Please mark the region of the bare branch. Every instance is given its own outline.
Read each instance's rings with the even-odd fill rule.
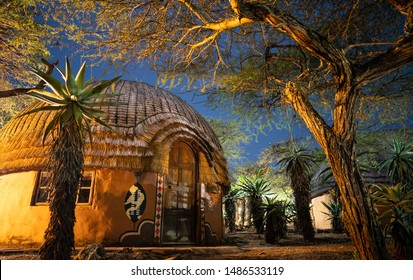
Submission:
[[[205,24],[209,22],[209,20],[203,15],[199,9],[192,4],[191,1],[185,0],[178,0],[181,2],[195,15]]]
[[[27,93],[29,90],[36,89],[40,89],[44,88],[46,84],[42,79],[35,87],[31,88],[20,88],[3,91],[0,91],[0,98],[5,98],[13,96],[23,95]],[[58,64],[58,60],[54,63],[50,63],[44,59],[40,60],[46,65],[46,69],[45,73],[48,74],[52,74],[54,67]]]

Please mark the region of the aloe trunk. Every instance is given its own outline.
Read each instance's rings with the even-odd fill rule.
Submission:
[[[70,259],[74,245],[74,236],[75,210],[77,193],[82,174],[83,160],[83,139],[79,137],[78,127],[74,121],[64,126],[60,131],[58,136],[52,146],[50,152],[51,160],[50,164],[51,180],[49,195],[49,199],[50,219],[48,227],[45,233],[45,241],[40,250],[41,259]]]

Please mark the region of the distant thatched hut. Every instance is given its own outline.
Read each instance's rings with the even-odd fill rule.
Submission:
[[[323,203],[330,204],[332,201],[332,189],[338,196],[338,187],[335,180],[333,176],[326,179],[328,172],[325,174],[323,174],[327,167],[325,163],[318,170],[311,180],[311,189],[310,194],[312,207],[311,208],[314,225],[316,230],[321,231],[327,230],[331,230],[332,228],[331,220],[329,216],[325,214],[329,212],[323,204]],[[390,184],[389,179],[385,175],[377,173],[364,171],[362,174],[364,183],[368,186],[374,184]]]
[[[116,99],[126,105],[99,108],[108,112],[108,122],[113,128],[113,132],[98,124],[93,126],[93,145],[86,143],[83,181],[78,194],[76,212],[77,221],[75,226],[76,244],[80,246],[91,243],[138,245],[193,244],[216,244],[223,240],[222,195],[229,183],[227,164],[216,136],[206,121],[190,106],[180,98],[162,89],[138,82],[120,81],[107,90],[120,94]],[[37,246],[43,242],[43,235],[49,221],[49,211],[47,205],[47,169],[49,140],[43,148],[41,141],[45,126],[53,117],[51,112],[41,112],[13,119],[0,131],[0,245],[5,246]],[[41,105],[35,102],[28,110]]]

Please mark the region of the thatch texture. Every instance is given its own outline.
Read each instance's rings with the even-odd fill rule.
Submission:
[[[93,137],[93,146],[87,141],[85,151],[85,168],[108,168],[149,171],[167,173],[169,152],[172,144],[177,141],[185,141],[204,154],[215,178],[207,178],[212,182],[219,182],[225,185],[229,185],[229,178],[227,165],[222,149],[216,136],[206,120],[182,99],[160,88],[143,83],[128,81],[117,81],[115,85],[107,89],[105,93],[116,93],[121,95],[112,97],[111,101],[121,102],[125,105],[99,108],[108,113],[108,123],[112,126],[113,131],[97,124],[92,125]],[[41,142],[45,126],[53,117],[54,112],[41,112],[12,119],[0,132],[0,174],[4,174],[23,171],[45,169],[48,161],[47,151],[50,145],[51,139],[47,139],[44,148]],[[25,110],[29,110],[43,105],[40,103],[34,103]]]
[[[325,179],[328,173],[322,174],[323,170],[327,169],[327,164],[323,164],[316,172],[313,176],[311,180],[310,185],[311,190],[310,193],[310,197],[313,198],[323,195],[327,193],[332,189],[337,187],[336,181],[333,176],[332,176],[326,180]],[[361,175],[362,175],[364,184],[369,185],[376,184],[380,184],[389,185],[391,180],[384,175],[379,173],[363,171],[362,170]]]

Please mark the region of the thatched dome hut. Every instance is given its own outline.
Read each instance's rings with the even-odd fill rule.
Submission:
[[[87,141],[85,150],[84,177],[79,191],[76,212],[77,222],[75,228],[77,245],[92,243],[145,245],[178,244],[205,244],[219,243],[223,238],[221,197],[229,183],[228,169],[219,141],[206,120],[182,99],[160,88],[143,83],[128,81],[117,81],[114,86],[107,89],[106,93],[117,93],[111,101],[122,102],[117,106],[99,108],[108,113],[108,121],[113,131],[98,124],[92,125],[93,145]],[[47,193],[47,171],[49,140],[42,146],[42,139],[45,126],[53,117],[53,112],[39,112],[11,120],[0,132],[0,204],[1,216],[0,243],[19,246],[36,246],[41,243],[48,220]],[[27,110],[43,105],[39,103],[33,103]]]

